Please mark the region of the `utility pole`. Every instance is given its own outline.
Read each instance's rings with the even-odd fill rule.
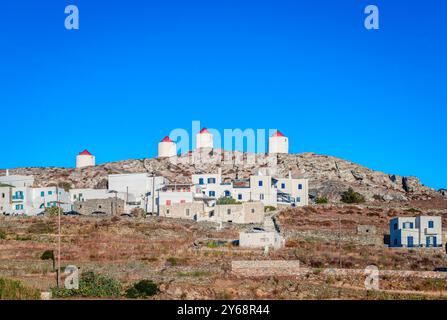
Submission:
[[[152,191],[151,189],[152,197],[152,201],[151,216],[154,212],[154,207],[155,191],[155,174],[156,173],[152,172]]]
[[[339,228],[338,233],[338,242],[339,258],[339,268],[342,269],[341,251],[341,219],[339,216],[338,220],[338,224]]]
[[[57,285],[59,288],[60,284],[61,276],[60,277],[61,269],[61,217],[59,197],[59,190],[57,184],[56,186],[56,195],[57,199],[58,215],[58,261],[57,266],[58,264],[57,275]]]

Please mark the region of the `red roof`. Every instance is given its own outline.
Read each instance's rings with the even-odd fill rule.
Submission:
[[[160,141],[162,142],[172,142],[172,140],[168,137],[170,136],[166,136],[167,137],[163,138],[163,140]]]
[[[205,128],[203,128],[200,132],[200,134],[205,133],[209,133],[207,129]]]
[[[272,136],[273,137],[284,137],[284,136],[279,130],[275,132]]]
[[[85,149],[85,150],[78,154],[81,155],[87,155],[91,156],[92,155],[89,151]]]

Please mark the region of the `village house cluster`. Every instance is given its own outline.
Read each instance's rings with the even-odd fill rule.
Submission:
[[[153,176],[147,173],[112,174],[108,176],[108,189],[77,189],[65,190],[56,186],[35,189],[33,176],[6,175],[0,178],[0,213],[8,215],[20,215],[31,216],[40,214],[48,207],[60,206],[63,212],[74,212],[85,215],[96,214],[116,215],[131,214],[139,209],[148,214],[168,217],[223,222],[246,223],[262,223],[265,206],[277,208],[283,206],[303,206],[308,204],[308,179],[293,178],[289,172],[288,177],[275,177],[261,172],[246,179],[239,179],[224,183],[220,169],[216,172],[193,174],[189,183],[184,184],[172,183],[162,176]],[[288,138],[278,131],[269,138],[269,154],[288,153]],[[197,151],[213,148],[213,136],[205,127],[196,135],[196,147]],[[158,145],[158,157],[176,157],[176,145],[169,137],[165,137]],[[89,151],[85,150],[76,156],[76,169],[95,165],[95,158]]]
[[[65,190],[59,186],[35,187],[33,176],[9,175],[8,169],[5,176],[0,177],[0,215],[33,216],[43,214],[45,209],[58,206],[65,214],[96,215],[147,215],[223,223],[250,224],[265,224],[266,218],[265,211],[291,206],[307,206],[309,189],[307,178],[293,177],[290,172],[287,177],[278,177],[262,171],[245,179],[236,179],[229,182],[223,182],[221,168],[214,172],[196,172],[188,183],[174,183],[162,176],[156,176],[146,173],[108,174],[108,187],[104,189],[75,189]],[[417,217],[398,217],[390,220],[390,247],[443,247],[442,217],[426,216]],[[266,230],[255,230],[240,233],[240,243],[247,247],[256,246],[267,246],[278,248],[284,245],[284,239],[272,225]],[[272,155],[289,153],[288,138],[278,131],[269,138],[268,153]],[[167,136],[158,143],[158,158],[177,157],[177,145]],[[201,152],[213,149],[213,136],[205,127],[196,136],[196,151]],[[95,156],[85,149],[76,156],[76,168],[95,166]]]

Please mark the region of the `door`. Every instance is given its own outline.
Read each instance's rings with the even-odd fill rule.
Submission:
[[[432,237],[426,237],[426,247],[430,247],[431,242],[430,239]]]
[[[408,236],[407,239],[407,245],[408,247],[412,247],[414,246],[413,237],[414,236]]]
[[[433,246],[436,247],[437,247],[437,239],[435,235],[433,238]]]

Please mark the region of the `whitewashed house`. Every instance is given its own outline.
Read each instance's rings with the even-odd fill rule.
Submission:
[[[0,213],[7,215],[14,215],[33,216],[43,212],[46,208],[59,206],[63,212],[68,212],[71,208],[71,203],[69,194],[64,189],[55,187],[34,188],[28,187],[0,187]]]
[[[390,247],[443,247],[442,224],[442,218],[439,216],[419,216],[417,217],[398,217],[390,220]]]
[[[158,191],[162,189],[167,184],[167,180],[163,177],[159,176],[152,176],[147,173],[132,173],[128,174],[114,174],[108,176],[108,187],[109,191],[114,191],[125,194],[125,206],[124,211],[129,213],[136,208],[141,208],[149,213],[155,213],[158,211],[157,198]]]

